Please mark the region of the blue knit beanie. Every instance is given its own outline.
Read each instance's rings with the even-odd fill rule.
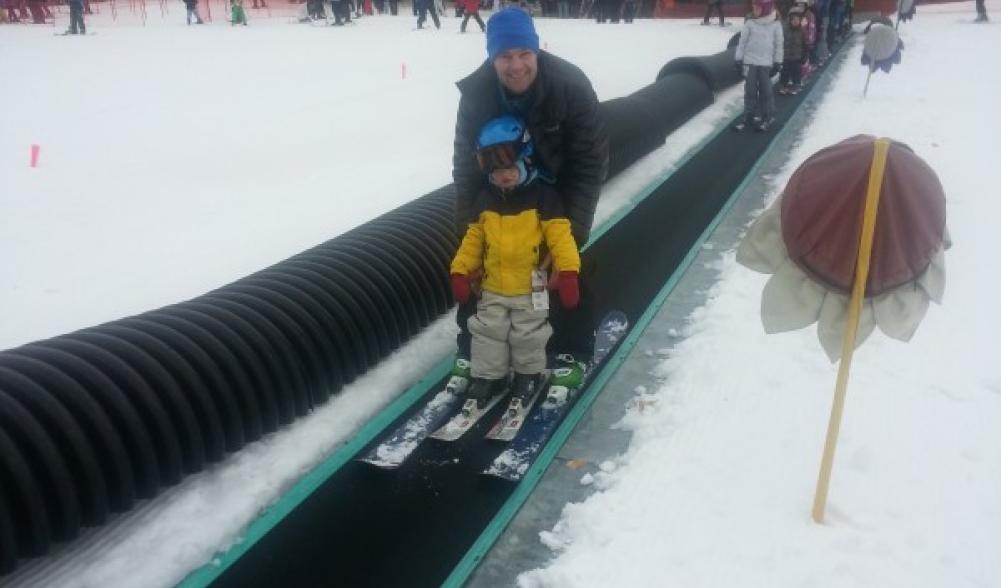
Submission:
[[[487,22],[487,51],[490,61],[494,61],[499,54],[514,48],[529,49],[537,54],[539,50],[539,38],[535,30],[532,17],[522,9],[514,7],[510,7],[497,12]]]

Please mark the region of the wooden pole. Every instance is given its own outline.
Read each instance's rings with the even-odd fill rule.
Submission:
[[[868,276],[875,230],[875,222],[888,151],[890,144],[887,138],[876,139],[866,196],[860,244],[846,330],[844,337],[835,393],[812,512],[813,521],[823,523],[837,440],[845,401],[847,382],[856,339],[858,324]]]

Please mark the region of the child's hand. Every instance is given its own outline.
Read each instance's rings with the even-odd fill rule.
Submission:
[[[782,66],[782,65],[778,63],[774,63],[772,67],[769,74],[769,77],[773,77],[779,73],[780,73]]]
[[[572,271],[559,271],[558,288],[559,296],[561,304],[565,309],[573,309],[578,306],[580,298],[578,272]]]
[[[451,288],[455,301],[460,304],[464,304],[469,301],[471,293],[471,287],[469,275],[453,273],[451,276]]]

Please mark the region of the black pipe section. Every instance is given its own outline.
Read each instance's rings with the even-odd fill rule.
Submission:
[[[309,250],[192,300],[0,352],[0,574],[12,571],[20,558],[44,555],[54,542],[74,539],[84,526],[101,525],[110,515],[130,509],[138,499],[146,499],[311,410],[380,361],[452,306],[447,270],[458,244],[453,225],[454,187],[449,184]],[[720,63],[732,58],[732,51],[713,56],[675,60],[665,66],[654,83],[628,96],[600,104],[610,137],[610,166],[613,176],[664,143],[666,136],[711,102],[714,91],[736,81]]]

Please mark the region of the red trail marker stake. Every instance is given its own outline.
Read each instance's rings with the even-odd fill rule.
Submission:
[[[31,152],[30,165],[33,169],[37,167],[40,151],[40,145],[36,144],[31,144]]]
[[[405,79],[406,77],[407,70],[406,65],[405,63],[401,63],[401,79]]]

